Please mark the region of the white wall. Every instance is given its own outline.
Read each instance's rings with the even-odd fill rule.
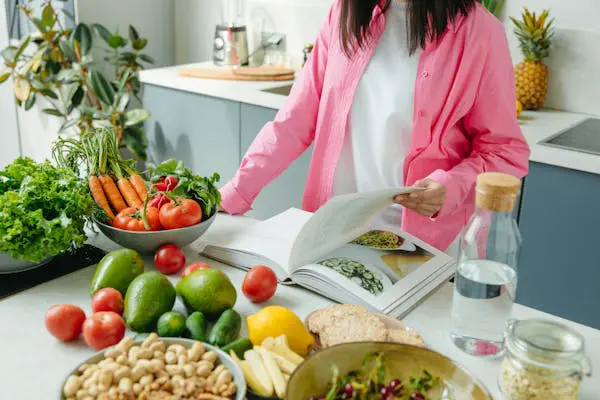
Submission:
[[[174,2],[161,0],[77,0],[76,5],[76,12],[78,20],[89,24],[94,23],[100,23],[106,26],[110,31],[119,27],[121,34],[127,37],[128,28],[130,24],[136,28],[141,36],[148,38],[148,45],[145,52],[154,58],[157,66],[165,66],[174,64]],[[61,123],[58,118],[41,113],[41,109],[47,107],[41,103],[29,111],[18,109],[19,129],[23,154],[39,160],[49,157],[51,144],[57,137],[57,133]]]
[[[0,85],[0,169],[20,155],[18,130],[13,92],[13,88],[12,79]],[[5,48],[8,44],[7,14],[5,2],[0,2],[0,49]],[[0,66],[0,75],[3,70]]]
[[[280,32],[287,35],[287,50],[291,57],[293,64],[300,64],[302,57],[302,49],[307,42],[313,42],[333,0],[245,0],[245,16],[249,31],[250,53],[260,42],[260,35],[261,31],[270,32]],[[176,44],[176,63],[181,64],[204,61],[212,59],[212,42],[215,26],[220,21],[220,0],[178,0],[175,4],[176,26],[175,36]]]
[[[530,10],[539,12],[548,7],[555,19],[556,31],[556,37],[547,63],[550,69],[550,78],[549,93],[546,106],[559,109],[600,115],[600,24],[597,19],[600,14],[600,0],[546,0],[542,1],[520,0],[507,0],[505,4],[504,16],[520,16],[523,6],[527,6]],[[517,42],[512,31],[513,27],[508,18],[504,18],[515,64],[519,62],[522,58]]]

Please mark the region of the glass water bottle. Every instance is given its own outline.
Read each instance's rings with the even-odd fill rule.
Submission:
[[[493,357],[502,353],[504,347],[503,336],[505,325],[510,315],[515,299],[517,283],[517,260],[522,239],[513,214],[521,184],[520,180],[513,176],[499,173],[485,173],[478,176],[476,187],[476,209],[461,235],[452,305],[452,318],[451,337],[457,347],[469,354],[482,357]]]

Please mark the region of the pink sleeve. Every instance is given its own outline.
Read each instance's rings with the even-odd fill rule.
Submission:
[[[496,24],[491,32],[490,41],[484,48],[488,49],[475,100],[472,107],[463,119],[464,128],[472,140],[472,151],[469,157],[448,171],[436,170],[428,177],[445,185],[447,191],[445,204],[435,218],[453,214],[461,208],[463,203],[472,193],[478,174],[485,172],[502,172],[521,178],[527,174],[530,150],[516,119],[516,100],[514,72],[505,32],[501,24]]]
[[[266,124],[255,138],[242,160],[240,167],[231,181],[221,188],[222,200],[222,207],[231,214],[242,214],[248,211],[261,190],[280,174],[312,144],[315,131],[324,75],[327,63],[329,41],[332,33],[335,3],[317,38],[311,55],[305,66],[299,74],[289,96],[273,121]]]

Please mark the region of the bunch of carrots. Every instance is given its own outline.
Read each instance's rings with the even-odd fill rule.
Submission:
[[[53,157],[55,162],[61,166],[69,168],[79,175],[84,167],[87,174],[89,189],[96,204],[100,206],[108,220],[114,219],[116,214],[128,207],[142,208],[147,196],[146,184],[134,166],[135,160],[125,160],[120,153],[114,132],[109,128],[99,128],[91,132],[83,133],[79,139],[67,138],[60,138],[53,146]]]

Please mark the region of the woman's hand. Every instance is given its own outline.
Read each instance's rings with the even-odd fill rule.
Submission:
[[[425,189],[408,194],[403,194],[397,195],[394,199],[395,202],[422,215],[430,217],[439,212],[445,202],[446,194],[446,190],[445,186],[428,178],[415,182],[414,187],[424,188]]]

